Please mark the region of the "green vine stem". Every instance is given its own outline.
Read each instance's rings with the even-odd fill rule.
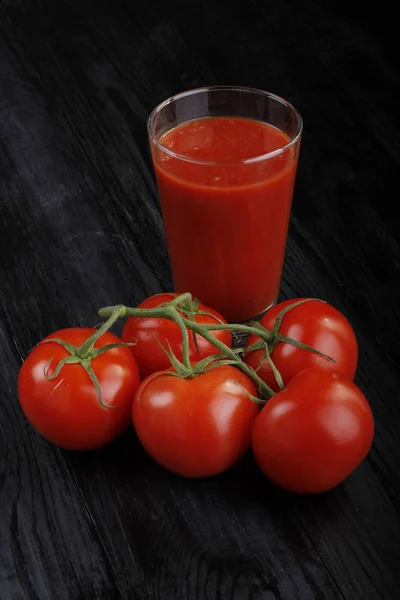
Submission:
[[[249,326],[242,325],[203,325],[180,315],[176,307],[179,303],[177,298],[172,301],[174,305],[146,309],[144,308],[133,308],[121,305],[117,306],[109,306],[99,309],[98,314],[102,317],[107,317],[117,313],[121,316],[128,317],[156,318],[167,319],[171,321],[175,321],[182,331],[182,357],[184,366],[190,369],[189,346],[188,329],[201,336],[209,342],[223,354],[233,361],[236,366],[253,380],[263,395],[270,399],[275,393],[257,374],[254,370],[238,358],[237,354],[225,344],[211,335],[208,331],[221,328],[233,331],[238,329],[252,333],[259,333],[257,330]]]
[[[264,328],[260,329],[256,328],[254,325],[234,324],[202,324],[202,326],[205,330],[210,331],[227,330],[237,332],[242,332],[256,335],[268,343],[271,342],[273,334],[272,332]]]
[[[101,325],[76,351],[76,355],[81,358],[86,358],[88,354],[92,351],[96,342],[104,333],[108,331],[117,320],[125,315],[124,310],[126,308],[119,304],[110,314],[108,320]]]
[[[305,299],[288,305],[279,313],[272,331],[267,330],[259,323],[253,321],[250,325],[221,323],[211,324],[201,324],[196,322],[194,318],[198,301],[193,301],[191,293],[185,293],[175,298],[170,302],[151,309],[128,307],[121,305],[101,308],[97,313],[102,317],[118,318],[123,317],[150,318],[162,318],[174,321],[180,328],[182,335],[182,356],[183,366],[188,376],[196,376],[192,368],[190,359],[188,330],[192,331],[194,337],[198,334],[209,342],[256,383],[262,398],[271,398],[275,393],[259,376],[256,371],[239,358],[238,353],[210,334],[211,331],[227,330],[233,332],[243,332],[258,336],[260,341],[247,348],[246,352],[262,348],[266,351],[266,355],[281,390],[283,386],[282,378],[275,367],[270,356],[276,344],[282,342],[310,351],[333,361],[333,358],[313,348],[287,336],[280,334],[279,330],[284,314],[302,303],[315,299]],[[84,343],[89,347],[94,348],[90,344],[91,338]],[[189,307],[189,309],[180,310],[180,307]],[[110,318],[105,325],[109,328]]]
[[[175,307],[171,308],[167,308],[168,315],[171,315],[171,319],[177,323],[180,328],[182,336],[182,360],[185,367],[189,370],[191,369],[191,365],[189,349],[189,339],[187,327],[186,322],[194,323],[183,318]]]
[[[272,397],[275,393],[258,375],[252,368],[238,358],[237,354],[230,348],[222,342],[213,336],[201,325],[196,322],[190,321],[186,319],[182,319],[185,325],[200,335],[216,347],[222,353],[235,362],[236,366],[238,367],[256,383],[261,392],[267,395],[268,398]]]
[[[182,349],[183,354],[182,359],[185,367],[191,369],[189,354],[189,342],[187,330],[190,330],[200,335],[209,342],[232,361],[239,368],[254,381],[262,394],[268,398],[272,397],[275,393],[257,374],[252,368],[238,358],[237,354],[230,348],[222,342],[211,335],[208,331],[221,328],[233,331],[243,327],[247,331],[258,334],[257,330],[253,328],[245,326],[227,325],[206,325],[200,324],[193,320],[188,319],[180,315],[176,307],[180,303],[173,300],[175,307],[170,305],[148,309],[128,307],[122,305],[102,308],[97,313],[102,317],[107,317],[118,312],[121,316],[145,318],[164,318],[170,320],[175,321],[181,329],[183,342]]]
[[[169,302],[169,306],[176,307],[183,304],[192,302],[192,297],[191,293],[187,292],[178,296]]]

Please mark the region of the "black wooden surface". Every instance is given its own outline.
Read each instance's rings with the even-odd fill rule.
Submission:
[[[361,10],[350,2],[252,0],[238,4],[200,1],[88,1],[0,0],[0,600],[83,600],[117,598],[128,600],[228,600],[397,599],[400,585],[400,309],[398,185],[400,174],[400,55],[396,49],[396,21],[389,4]],[[294,103],[304,118],[305,127],[280,297],[311,296],[324,298],[342,310],[354,325],[361,346],[357,381],[371,402],[376,420],[375,444],[366,462],[344,483],[331,492],[315,497],[298,497],[278,490],[260,475],[250,455],[224,475],[204,481],[190,481],[169,474],[147,457],[131,430],[106,449],[88,454],[65,452],[47,443],[29,426],[19,407],[15,382],[22,361],[34,344],[57,328],[98,323],[97,308],[119,302],[138,304],[144,297],[172,287],[146,133],[146,119],[153,106],[170,95],[198,85],[221,83],[246,84],[276,92]]]

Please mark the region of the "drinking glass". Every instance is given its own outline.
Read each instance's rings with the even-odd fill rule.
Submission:
[[[230,322],[245,322],[258,317],[275,302],[278,296],[302,131],[302,120],[296,109],[286,100],[269,92],[245,87],[215,86],[195,89],[171,97],[155,108],[149,117],[148,131],[175,289],[180,293],[187,292],[218,311]]]

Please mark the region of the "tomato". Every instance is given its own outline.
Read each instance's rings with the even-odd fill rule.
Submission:
[[[272,397],[260,412],[255,421],[252,433],[252,446],[254,455],[259,466],[265,475],[277,485],[294,492],[303,493],[315,493],[329,490],[345,479],[361,462],[367,454],[371,446],[374,432],[374,424],[371,409],[361,390],[352,382],[339,373],[331,372],[323,368],[312,368],[304,371],[291,380],[287,388]]]
[[[66,349],[56,342],[46,342],[38,345],[33,349],[21,367],[18,380],[18,392],[22,409],[31,424],[48,440],[66,449],[73,450],[88,450],[98,448],[110,442],[126,429],[131,421],[131,414],[133,398],[140,381],[139,372],[133,356],[127,347],[119,347],[107,351],[92,360],[91,365],[99,383],[102,401],[108,408],[101,405],[96,389],[88,374],[81,364],[65,364],[58,375],[54,380],[45,379],[44,370],[48,376],[53,375],[60,360],[70,355]],[[57,331],[46,338],[58,338],[76,346],[80,345],[97,330],[90,328],[70,328]],[[114,335],[106,331],[96,342],[95,348],[99,348],[122,341]]]
[[[308,368],[319,366],[341,373],[350,379],[354,378],[357,366],[358,354],[358,346],[355,334],[348,320],[335,308],[330,304],[317,300],[310,300],[295,307],[284,314],[279,332],[302,343],[312,347],[333,358],[335,362],[331,361],[308,350],[296,347],[286,342],[278,342],[271,354],[271,358],[281,375],[285,386],[301,371]],[[279,389],[274,375],[268,361],[264,356],[264,350],[254,350],[244,355],[244,361],[250,366],[257,370],[258,375],[275,391]],[[287,306],[302,299],[291,299],[274,306],[263,316],[261,323],[267,330],[272,330],[279,312]],[[257,336],[251,335],[247,341],[246,349],[261,339]]]
[[[252,426],[260,406],[248,396],[247,392],[256,395],[255,386],[249,378],[235,367],[229,365],[216,367],[209,371],[190,379],[184,379],[164,373],[151,376],[141,384],[134,399],[132,411],[133,423],[140,441],[148,453],[161,465],[173,472],[188,477],[198,478],[212,476],[225,471],[237,461],[250,445]]]
[[[143,318],[129,317],[123,329],[122,338],[124,342],[136,343],[130,349],[135,358],[139,367],[141,377],[145,378],[152,373],[164,370],[170,367],[170,362],[159,343],[166,347],[168,342],[177,358],[182,361],[182,335],[178,325],[174,322],[161,318]],[[192,331],[188,331],[190,359],[196,362],[206,357],[217,353],[218,351],[212,344],[199,335],[196,336],[198,350],[197,350]],[[220,314],[200,303],[197,310],[209,313],[208,315],[195,315],[195,322],[202,324],[218,324],[226,322]],[[179,295],[175,293],[164,293],[150,297],[140,304],[138,308],[155,308],[161,304],[168,303]],[[228,346],[232,347],[232,339],[230,331],[220,331],[210,332],[213,336]]]

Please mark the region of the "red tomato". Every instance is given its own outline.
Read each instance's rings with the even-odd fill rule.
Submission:
[[[153,373],[167,369],[171,366],[169,359],[160,346],[156,339],[166,348],[168,341],[177,359],[182,360],[182,335],[179,327],[175,322],[160,318],[143,318],[129,317],[123,329],[122,338],[124,342],[136,342],[130,349],[137,362],[142,379]],[[196,336],[199,351],[197,351],[192,332],[188,330],[190,358],[194,363],[204,358],[219,352],[212,344],[199,335]],[[212,324],[227,323],[219,313],[200,303],[198,310],[210,313],[209,315],[195,315],[195,322],[202,324]],[[150,297],[140,304],[138,308],[155,308],[161,304],[169,302],[179,295],[175,293],[164,293]],[[214,337],[230,347],[233,345],[230,331],[220,331],[210,332]]]
[[[296,347],[286,342],[278,342],[270,356],[281,375],[285,386],[301,371],[308,368],[319,366],[341,373],[350,379],[354,378],[357,366],[358,354],[358,346],[356,337],[350,324],[343,314],[330,304],[316,300],[310,300],[290,310],[284,314],[280,329],[280,333],[302,343],[312,347],[335,359],[335,363],[308,350]],[[258,375],[275,391],[279,390],[276,380],[267,359],[262,360],[265,350],[256,350],[244,355],[244,360],[248,365],[257,370]],[[267,330],[272,330],[279,312],[286,306],[302,299],[291,299],[274,306],[263,316],[261,323]],[[257,336],[251,335],[247,341],[246,348],[261,339]]]
[[[279,486],[291,491],[301,493],[315,493],[329,490],[345,479],[361,462],[370,450],[374,432],[374,424],[371,409],[364,395],[356,385],[341,374],[332,372],[322,368],[313,368],[304,371],[296,376],[284,390],[278,393],[268,401],[255,420],[252,435],[252,447],[257,463],[266,476]]]
[[[258,404],[251,400],[246,392],[256,395],[255,386],[247,376],[233,366],[219,366],[192,379],[184,379],[163,373],[149,378],[140,385],[134,400],[132,412],[133,422],[138,436],[145,449],[158,463],[171,471],[184,476],[197,478],[212,476],[225,471],[237,461],[250,445],[252,425],[259,410]]]
[[[60,360],[70,355],[59,343],[50,342],[37,345],[31,352],[21,367],[18,380],[18,392],[22,409],[31,424],[48,440],[66,449],[73,450],[90,450],[106,445],[119,435],[130,423],[133,398],[140,381],[138,368],[132,355],[127,347],[118,347],[105,352],[92,360],[91,365],[98,379],[104,404],[111,407],[107,409],[101,405],[94,385],[85,369],[79,364],[69,364],[64,366],[54,380],[45,379],[44,372],[51,377]],[[46,338],[58,338],[77,346],[81,345],[96,330],[91,328],[70,328],[58,331]],[[122,341],[114,335],[106,331],[96,342],[95,349]]]

